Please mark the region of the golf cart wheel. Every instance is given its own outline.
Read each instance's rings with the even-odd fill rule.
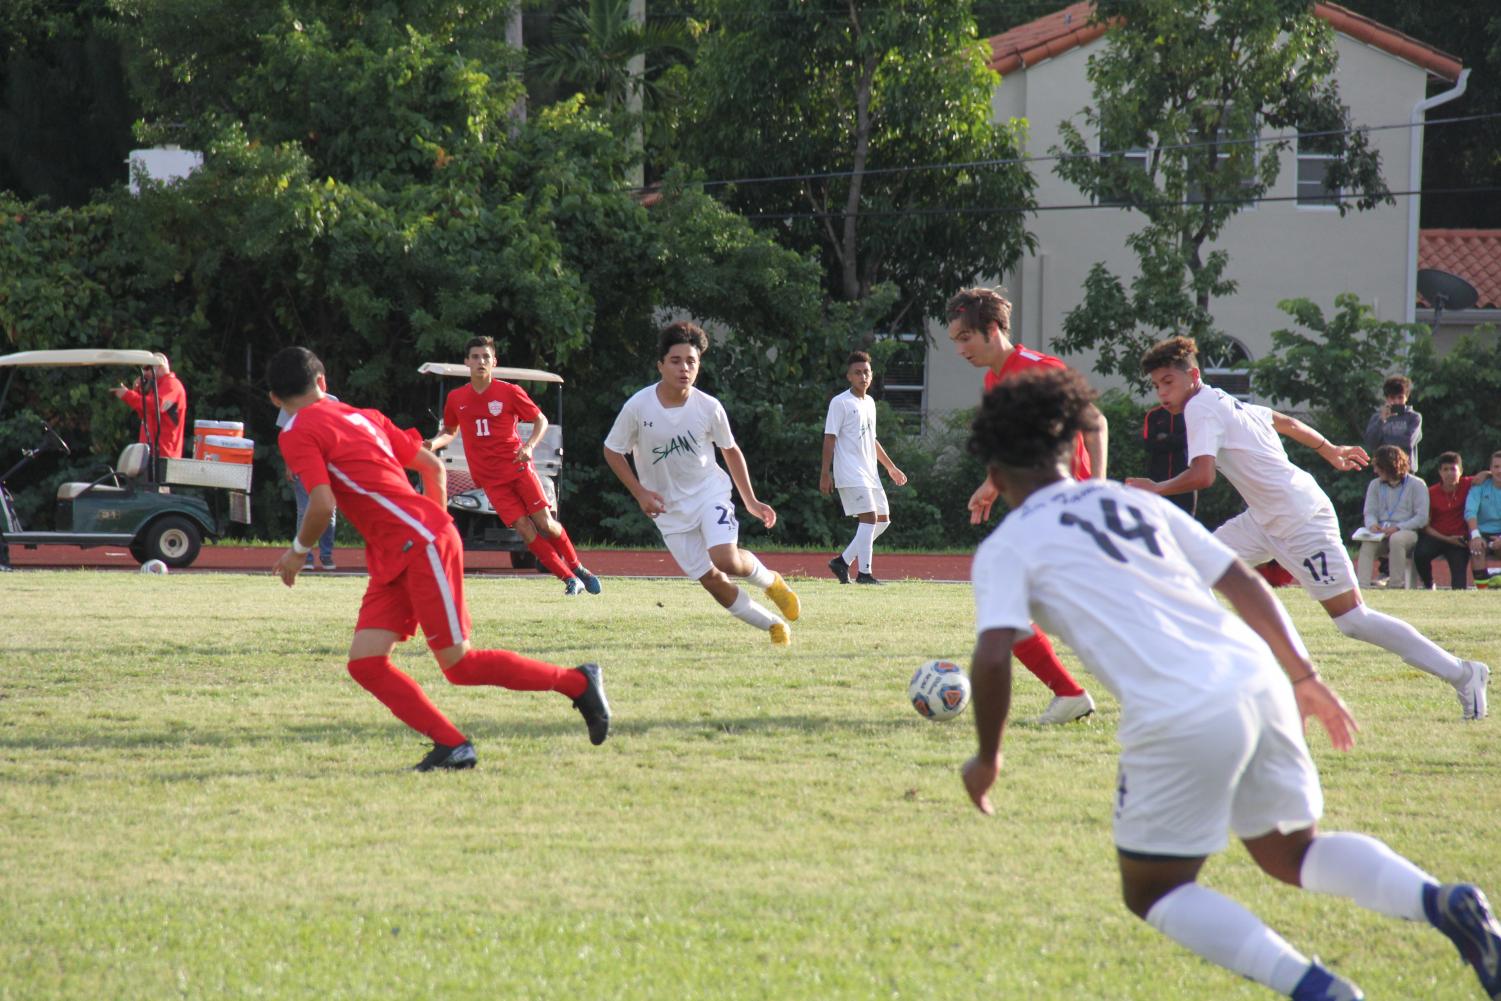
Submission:
[[[176,515],[168,515],[153,522],[144,537],[143,546],[147,559],[159,559],[169,567],[178,568],[189,566],[196,558],[201,548],[201,530],[192,520]]]
[[[129,548],[130,554],[138,563],[143,564],[151,559],[143,539],[139,539],[130,543]]]
[[[510,551],[510,564],[513,569],[526,569],[537,568],[538,565],[536,557],[533,553],[525,550]]]

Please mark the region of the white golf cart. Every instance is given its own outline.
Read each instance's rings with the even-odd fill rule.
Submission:
[[[467,550],[509,551],[512,567],[535,568],[536,559],[516,532],[501,522],[485,494],[473,480],[463,450],[463,435],[456,435],[450,444],[438,453],[447,471],[448,507]],[[534,452],[533,463],[550,508],[556,518],[558,510],[556,479],[562,466],[562,376],[536,369],[497,367],[491,371],[493,378],[508,382],[535,384],[531,387],[557,385],[556,403],[543,439]],[[457,387],[453,379],[468,381],[471,373],[464,364],[429,362],[419,366],[418,373],[439,377],[440,381],[436,412],[440,425],[444,399],[448,391]],[[532,423],[520,422],[517,433],[524,441],[532,432]],[[543,394],[532,392],[533,398],[547,414]]]
[[[46,424],[41,424],[39,446],[22,450],[22,459],[0,476],[0,565],[8,564],[8,546],[71,545],[82,547],[118,546],[127,549],[140,564],[155,558],[174,568],[189,566],[198,555],[203,537],[220,537],[223,527],[204,498],[168,488],[195,487],[229,490],[229,520],[249,524],[252,466],[180,459],[157,459],[157,442],[127,444],[114,465],[89,482],[63,483],[56,491],[55,531],[26,531],[17,514],[8,485],[22,469],[47,452],[70,453],[67,443]],[[140,369],[148,380],[154,379],[153,366],[166,364],[165,356],[151,352],[131,350],[74,349],[24,352],[0,356],[0,369],[9,372],[4,390],[0,392],[0,410],[18,372],[25,369],[118,366]],[[159,401],[159,394],[149,391],[149,398]]]

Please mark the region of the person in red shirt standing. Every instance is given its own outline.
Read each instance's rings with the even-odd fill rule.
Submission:
[[[543,566],[565,583],[565,594],[575,595],[584,590],[597,595],[602,590],[598,579],[583,567],[565,528],[552,517],[541,484],[532,465],[533,452],[549,426],[545,417],[523,388],[492,378],[497,359],[493,337],[479,336],[467,342],[465,362],[471,372],[471,384],[451,391],[445,401],[442,432],[426,444],[434,453],[447,445],[461,432],[471,476],[483,490],[502,522],[514,529]],[[516,430],[520,421],[532,422],[532,432],[524,443]]]
[[[1452,451],[1443,453],[1438,458],[1440,481],[1429,487],[1430,507],[1430,523],[1420,532],[1413,558],[1423,588],[1433,588],[1432,563],[1435,557],[1444,557],[1450,570],[1451,589],[1466,590],[1470,557],[1468,542],[1469,530],[1463,514],[1472,480],[1463,475],[1461,456]]]
[[[462,542],[446,510],[446,476],[441,460],[422,448],[418,432],[398,429],[384,414],[372,409],[361,410],[327,397],[323,365],[306,348],[290,347],[275,354],[267,367],[271,401],[291,416],[277,442],[287,465],[309,492],[308,506],[297,536],[273,569],[290,588],[337,506],[365,538],[369,579],[350,648],[348,666],[351,676],[403,722],[435,742],[416,770],[472,768],[478,760],[471,742],[433,705],[416,681],[395,667],[389,657],[397,644],[413,636],[419,624],[447,680],[456,685],[493,685],[516,690],[555,690],[572,699],[595,746],[607,739],[610,719],[600,668],[591,662],[573,670],[523,657],[505,650],[474,650],[469,639],[470,619],[463,599]],[[409,484],[404,469],[417,471],[426,491],[420,494]]]
[[[132,389],[122,385],[110,389],[113,394],[128,405],[142,420],[139,441],[152,446],[154,455],[160,458],[182,458],[187,401],[186,391],[180,379],[172,372],[166,357],[162,355],[163,363],[144,370]],[[158,442],[158,421],[160,426],[160,437]]]
[[[1009,341],[1011,302],[995,289],[979,287],[961,290],[947,302],[948,335],[957,353],[972,366],[985,369],[985,393],[1017,373],[1034,368],[1068,368],[1060,359]],[[1022,663],[1053,692],[1053,700],[1035,722],[1045,724],[1063,724],[1089,716],[1096,708],[1091,696],[1062,665],[1047,636],[1034,623],[1031,634],[1016,644],[1013,651]],[[1076,435],[1071,472],[1075,479],[1105,478],[1109,431],[1104,417],[1092,403],[1088,425],[1096,429]],[[984,524],[1000,492],[987,476],[968,502],[971,524]]]

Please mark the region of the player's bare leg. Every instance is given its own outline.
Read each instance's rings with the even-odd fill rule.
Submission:
[[[767,631],[774,645],[789,645],[791,637],[790,627],[783,621],[754,602],[749,594],[716,565],[698,579],[699,583],[713,596],[718,603],[736,617],[754,628]],[[712,560],[715,550],[727,548],[722,546],[710,550]],[[749,575],[741,573],[735,576],[744,577]]]
[[[753,586],[762,588],[767,597],[775,604],[788,622],[796,621],[800,614],[800,601],[780,575],[767,569],[755,555],[742,549],[732,542],[709,548],[710,559],[715,568],[730,576],[742,579]]]
[[[598,578],[582,565],[577,553],[566,530],[551,514],[550,510],[545,508],[529,515],[528,519],[538,534],[550,544],[565,566],[569,568],[572,576],[578,579],[589,594],[600,594],[602,589]]]

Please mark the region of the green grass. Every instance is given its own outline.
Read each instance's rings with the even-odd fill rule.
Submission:
[[[967,586],[908,583],[872,590],[803,581],[804,614],[790,652],[777,653],[688,582],[607,580],[604,597],[566,600],[544,579],[473,580],[467,592],[478,640],[566,663],[596,658],[604,664],[617,721],[613,739],[594,749],[562,696],[449,687],[418,640],[397,658],[478,745],[481,766],[473,773],[417,775],[407,771],[426,748],[347,677],[343,657],[364,581],[306,577],[290,592],[268,577],[30,571],[0,579],[5,628],[0,652],[0,998],[44,998],[980,998],[1221,999],[1271,996],[1170,944],[1120,906],[1110,831],[1116,707],[1106,695],[1093,725],[1011,730],[995,819],[982,818],[965,799],[956,771],[973,746],[970,716],[944,726],[921,721],[903,701],[906,678],[922,659],[968,655],[972,600]],[[1310,600],[1282,591],[1322,666],[1365,724],[1359,748],[1337,756],[1314,734],[1328,801],[1326,827],[1372,832],[1442,878],[1469,877],[1501,894],[1501,718],[1465,726],[1450,688],[1338,633]],[[1474,977],[1438,934],[1271,883],[1236,846],[1206,867],[1205,881],[1247,903],[1296,945],[1347,972],[1374,998],[1478,998]],[[1446,592],[1372,597],[1466,655],[1501,663],[1496,594]],[[1036,714],[1047,694],[1025,674],[1017,684],[1017,714]]]

